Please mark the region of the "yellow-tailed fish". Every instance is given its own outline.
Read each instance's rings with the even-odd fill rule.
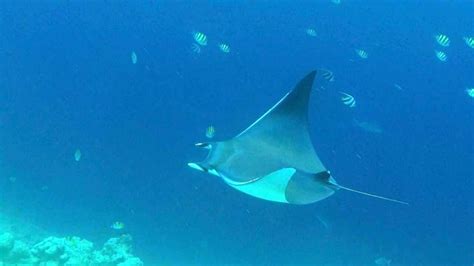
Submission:
[[[215,135],[215,128],[213,126],[209,126],[208,128],[207,126],[206,132],[205,134],[207,138],[212,139]]]
[[[474,88],[468,88],[467,87],[466,92],[468,95],[469,96],[473,98],[474,98]]]
[[[435,36],[435,40],[439,43],[438,44],[444,47],[448,47],[450,45],[450,41],[449,37],[443,34],[439,34]]]
[[[392,261],[391,260],[384,257],[381,257],[379,258],[374,261],[375,265],[380,266],[390,266]]]
[[[470,48],[474,48],[474,37],[463,37],[464,42],[465,40],[466,46],[467,44]]]
[[[435,50],[435,54],[438,59],[443,62],[446,62],[447,61],[447,57],[446,53],[445,53],[442,51]]]
[[[131,58],[132,64],[136,64],[138,59],[137,56],[137,55],[134,50],[133,52],[132,50],[131,54]]]
[[[82,154],[80,150],[78,149],[77,148],[74,154],[74,158],[76,162],[79,162],[81,160]]]
[[[115,221],[117,222],[114,222],[111,226],[112,229],[116,230],[120,230],[124,229],[125,226],[123,222]]]
[[[204,33],[200,32],[193,32],[193,37],[197,44],[201,45],[202,46],[206,46],[208,42],[207,37]]]
[[[229,45],[224,43],[220,43],[218,46],[221,51],[225,53],[230,53],[230,49]]]
[[[316,37],[317,35],[316,30],[312,28],[307,28],[305,31],[307,35],[311,36],[312,37]]]
[[[355,51],[359,57],[363,59],[367,59],[368,57],[368,53],[364,50],[360,49],[356,49]]]

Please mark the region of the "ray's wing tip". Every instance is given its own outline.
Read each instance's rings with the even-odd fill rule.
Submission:
[[[310,71],[306,76],[307,78],[311,78],[314,79],[316,77],[318,70],[319,69],[314,69]]]
[[[312,87],[313,84],[316,78],[317,70],[315,69],[311,71],[302,78],[296,86],[297,88],[300,87]]]

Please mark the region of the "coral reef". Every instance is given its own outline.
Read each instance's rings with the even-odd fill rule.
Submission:
[[[0,266],[21,265],[45,265],[52,266],[61,265],[68,266],[79,265],[102,266],[142,266],[143,262],[139,258],[132,255],[131,243],[132,239],[130,235],[125,234],[119,237],[109,239],[100,250],[94,250],[94,246],[92,242],[76,237],[56,238],[58,237],[48,237],[31,247],[20,240],[16,239],[11,233],[4,233],[0,235]]]

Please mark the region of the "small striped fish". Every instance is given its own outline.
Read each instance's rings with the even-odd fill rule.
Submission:
[[[225,53],[230,53],[230,49],[229,45],[224,43],[221,43],[218,45],[220,50]]]
[[[341,100],[343,103],[351,108],[355,107],[356,106],[356,102],[353,96],[344,92],[338,92],[340,93],[344,96],[341,97]]]
[[[204,33],[198,32],[193,32],[193,37],[196,42],[200,45],[202,46],[206,46],[208,42],[207,37]]]
[[[380,266],[390,266],[391,264],[391,260],[384,257],[381,257],[379,258],[374,261],[375,265]]]
[[[445,62],[447,61],[447,57],[446,53],[442,52],[444,51],[439,51],[435,50],[436,57],[440,60],[440,61]]]
[[[110,227],[115,230],[120,230],[124,229],[125,226],[123,222],[119,222],[117,221],[113,223]]]
[[[205,134],[207,138],[212,139],[215,135],[215,128],[213,126],[209,126],[206,130],[206,133]]]
[[[365,50],[357,49],[355,50],[358,56],[363,59],[367,59],[368,58],[368,54]]]
[[[306,34],[312,37],[316,37],[317,35],[316,31],[312,28],[309,28],[305,30]]]
[[[394,87],[399,90],[403,90],[403,89],[400,85],[396,84],[393,84]]]
[[[324,69],[321,69],[321,73],[322,77],[330,82],[333,82],[334,80],[334,75],[332,71]]]
[[[438,43],[439,44],[444,47],[448,47],[450,45],[450,41],[449,37],[443,34],[439,34],[435,36],[435,38]]]
[[[78,149],[77,148],[74,154],[74,158],[76,162],[79,162],[81,160],[82,154],[80,150]]]
[[[471,48],[474,48],[474,37],[463,37],[463,39],[467,45]]]
[[[199,45],[195,43],[193,43],[191,47],[192,52],[199,54],[201,52],[201,48],[200,45]]]

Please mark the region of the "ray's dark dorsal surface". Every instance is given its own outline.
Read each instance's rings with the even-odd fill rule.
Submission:
[[[276,202],[295,204],[310,204],[326,198],[334,194],[337,190],[341,189],[394,202],[406,204],[400,201],[379,196],[359,191],[339,185],[324,166],[320,160],[313,146],[308,129],[308,105],[312,87],[316,80],[316,86],[320,86],[316,71],[312,71],[303,78],[296,86],[271,108],[251,125],[235,137],[228,140],[209,143],[199,143],[195,145],[209,150],[209,154],[204,161],[196,163],[188,163],[189,167],[220,177],[225,183],[242,192],[255,197]]]

